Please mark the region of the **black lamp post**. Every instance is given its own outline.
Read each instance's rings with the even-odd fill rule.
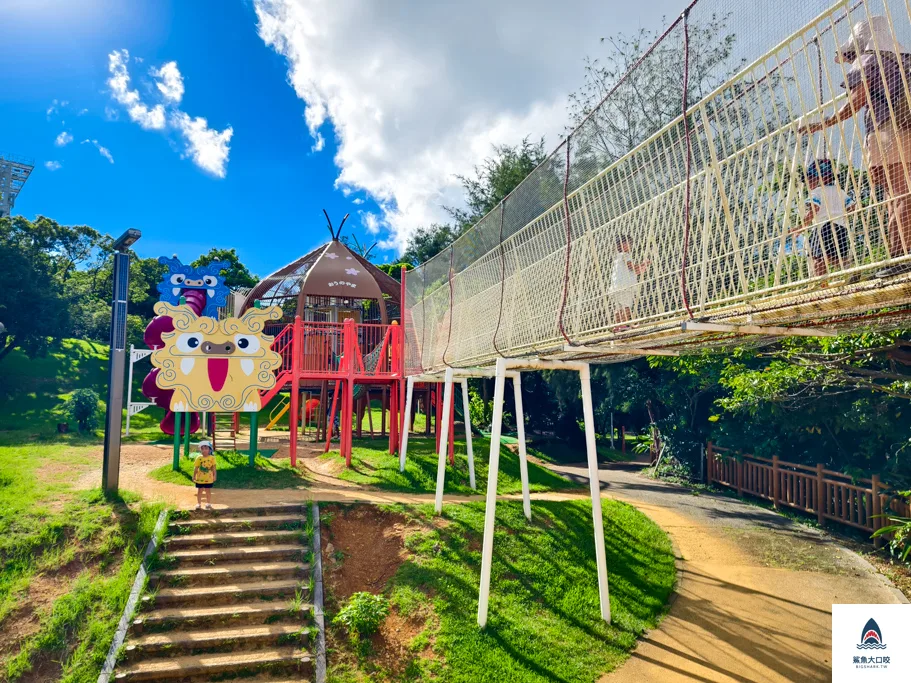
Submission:
[[[110,495],[117,494],[119,483],[122,414],[125,362],[128,287],[129,277],[129,248],[141,237],[141,231],[131,228],[122,234],[114,243],[113,291],[109,365],[109,382],[106,407],[102,486],[105,493]]]

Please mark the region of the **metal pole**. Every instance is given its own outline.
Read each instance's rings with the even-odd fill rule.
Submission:
[[[479,627],[483,628],[487,621],[491,570],[498,474],[505,383],[506,361],[502,357],[496,360],[496,368],[490,448],[484,531],[482,546],[482,560],[480,577],[479,598],[477,620]]]
[[[249,467],[255,467],[255,457],[257,452],[258,430],[258,412],[250,412],[250,433],[249,456]]]
[[[600,603],[601,616],[605,622],[611,623],[608,584],[600,491],[600,483],[597,459],[597,450],[589,365],[584,363],[580,371],[585,432],[591,496],[596,560]]]
[[[461,381],[462,389],[462,393],[464,417],[464,421],[466,436],[466,444],[468,460],[470,484],[472,489],[477,489],[476,485],[474,461],[473,446],[469,408],[470,398],[469,400],[468,382],[466,378]]]
[[[112,314],[110,333],[109,377],[106,407],[102,483],[102,488],[106,494],[117,494],[119,484],[120,456],[126,336],[128,284],[129,278],[129,254],[123,251],[114,253]]]
[[[173,471],[180,471],[180,447],[181,443],[180,434],[181,414],[176,412],[174,414],[174,434],[173,457],[172,467]]]
[[[513,375],[514,399],[516,412],[517,432],[519,443],[520,474],[523,498],[523,510],[527,519],[531,521],[530,493],[527,462],[527,455],[521,387],[521,374],[517,372]]]
[[[453,381],[454,373],[452,368],[447,368],[444,377],[445,384],[442,411],[440,415],[442,419],[438,456],[438,470],[437,474],[435,508],[437,513],[442,512],[442,505],[446,463],[446,457],[449,445],[447,439],[452,428],[451,409],[453,402]]]
[[[410,427],[409,423],[411,414],[413,399],[414,381],[413,377],[409,377],[406,382],[405,415],[405,420],[401,438],[401,444],[399,457],[400,471],[404,473],[407,454],[408,443]]]
[[[190,437],[191,415],[191,411],[184,412],[184,430],[183,434],[184,444],[184,456],[189,458],[190,452]]]

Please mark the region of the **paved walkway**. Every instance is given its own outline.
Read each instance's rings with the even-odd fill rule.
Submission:
[[[636,506],[670,534],[678,560],[678,585],[669,613],[658,629],[645,636],[626,664],[602,679],[603,683],[690,681],[830,681],[832,603],[887,603],[908,602],[893,586],[860,556],[837,545],[823,534],[771,512],[734,499],[715,495],[694,495],[690,490],[645,478],[636,472],[610,468],[599,473],[605,494]],[[587,483],[587,470],[582,467],[556,467],[567,476]]]

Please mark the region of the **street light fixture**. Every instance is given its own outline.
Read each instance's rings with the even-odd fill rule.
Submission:
[[[109,364],[109,381],[106,407],[102,486],[105,494],[114,495],[118,492],[119,480],[122,416],[125,360],[128,288],[129,276],[129,255],[128,250],[141,236],[141,231],[131,228],[124,232],[114,243],[113,293]]]

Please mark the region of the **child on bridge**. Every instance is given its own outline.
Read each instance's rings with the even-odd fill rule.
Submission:
[[[610,289],[609,293],[613,301],[614,309],[614,320],[619,326],[614,331],[621,331],[629,328],[624,324],[632,319],[632,312],[638,291],[638,277],[651,265],[649,260],[639,263],[634,262],[631,255],[632,241],[628,234],[617,235],[616,242],[617,253],[613,259]]]
[[[855,200],[837,185],[832,163],[829,159],[821,159],[812,162],[806,167],[805,178],[809,193],[806,202],[807,210],[800,231],[814,225],[818,226],[809,233],[808,240],[809,253],[812,259],[812,276],[821,276],[827,274],[833,266],[840,269],[850,266],[853,262],[850,251],[849,233],[847,225],[847,214],[855,209]]]

